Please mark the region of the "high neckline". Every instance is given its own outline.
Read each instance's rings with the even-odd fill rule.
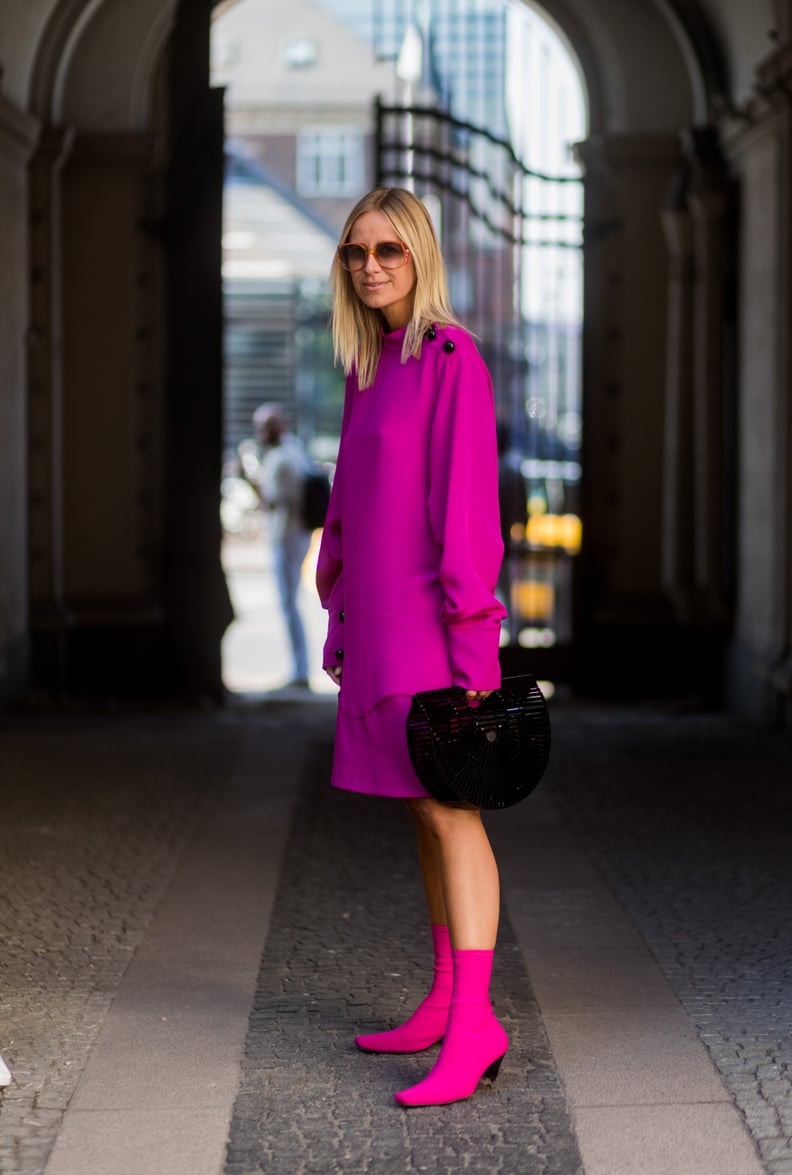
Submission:
[[[382,337],[382,350],[397,351],[401,352],[407,327],[405,326],[386,333],[383,328]]]

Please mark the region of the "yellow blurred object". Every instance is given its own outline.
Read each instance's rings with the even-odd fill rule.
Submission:
[[[519,617],[525,620],[537,621],[552,617],[554,611],[555,597],[553,584],[529,579],[514,584],[512,590],[512,597],[513,607]]]
[[[578,516],[571,514],[558,515],[554,514],[532,514],[528,521],[526,532],[527,541],[534,546],[557,548],[563,548],[570,554],[577,554],[580,549],[582,537],[582,523]]]

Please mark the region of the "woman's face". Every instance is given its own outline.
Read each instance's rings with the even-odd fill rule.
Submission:
[[[410,318],[416,277],[412,257],[408,256],[405,263],[394,269],[385,269],[379,265],[373,253],[368,253],[363,269],[350,272],[354,290],[367,307],[381,311],[391,332],[406,325]],[[378,211],[365,212],[354,221],[347,241],[361,244],[372,250],[378,243],[400,239],[386,214]]]

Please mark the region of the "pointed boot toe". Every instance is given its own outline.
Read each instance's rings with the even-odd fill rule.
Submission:
[[[447,1037],[435,1066],[424,1079],[413,1087],[395,1094],[395,1101],[404,1108],[446,1104],[466,1099],[473,1094],[481,1081],[495,1082],[509,1044],[506,1032],[494,1016],[485,1030],[468,1035],[465,1039]]]

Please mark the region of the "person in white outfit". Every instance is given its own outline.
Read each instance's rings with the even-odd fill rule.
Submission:
[[[307,455],[299,439],[287,431],[285,420],[275,405],[263,404],[256,409],[253,418],[256,438],[264,453],[256,474],[257,487],[263,504],[268,512],[268,530],[279,597],[293,656],[293,678],[289,686],[308,689],[308,659],[305,632],[297,601],[302,565],[307,554],[311,536],[303,517],[303,496],[308,463]]]

